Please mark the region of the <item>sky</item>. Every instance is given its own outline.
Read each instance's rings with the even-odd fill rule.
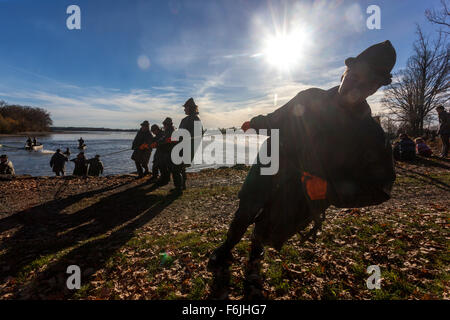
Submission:
[[[198,105],[204,127],[209,128],[239,126],[245,121],[257,115],[271,112],[291,99],[300,91],[312,87],[328,89],[339,84],[340,76],[345,69],[344,59],[355,56],[371,45],[389,39],[397,51],[397,60],[394,72],[405,67],[407,59],[412,53],[416,24],[420,25],[426,34],[435,35],[436,27],[428,23],[424,14],[427,8],[440,8],[440,0],[353,1],[347,0],[283,1],[253,0],[166,0],[162,1],[126,0],[29,0],[0,0],[0,99],[12,104],[19,104],[45,108],[50,112],[55,126],[79,126],[121,128],[138,128],[143,119],[160,125],[166,117],[172,117],[176,126],[184,116],[182,104],[192,96]],[[66,21],[71,15],[66,12],[70,4],[80,7],[81,29],[68,29]],[[380,29],[369,29],[365,21],[372,15],[366,11],[371,4],[380,7],[381,21]],[[380,99],[384,93],[380,90],[369,100],[374,114],[381,111]]]

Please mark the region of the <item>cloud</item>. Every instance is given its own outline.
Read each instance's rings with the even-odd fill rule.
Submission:
[[[184,115],[180,105],[190,97],[194,97],[200,108],[200,115],[205,127],[225,127],[236,126],[256,115],[270,112],[286,103],[300,91],[309,87],[330,88],[338,84],[345,67],[343,61],[347,57],[345,44],[340,43],[340,39],[359,34],[364,21],[360,4],[337,1],[318,0],[311,2],[284,2],[289,6],[269,7],[265,3],[256,9],[244,14],[248,22],[246,28],[236,24],[222,22],[234,18],[235,11],[231,10],[232,15],[225,15],[214,23],[222,14],[221,8],[211,9],[208,28],[196,23],[172,35],[156,46],[154,40],[147,34],[139,35],[139,50],[133,62],[150,73],[157,69],[162,75],[163,81],[152,82],[149,89],[136,88],[129,90],[101,87],[84,87],[79,84],[68,84],[24,70],[20,71],[34,77],[36,84],[16,85],[12,89],[5,83],[0,87],[2,98],[12,103],[21,103],[44,107],[50,111],[56,125],[99,126],[122,128],[134,128],[145,119],[158,124],[167,116],[171,116],[176,124]],[[310,42],[302,44],[303,58],[298,66],[284,73],[271,67],[264,58],[264,39],[283,29],[301,30],[310,35]],[[169,6],[174,16],[185,7],[173,0]],[[149,27],[147,20],[139,20],[144,26]],[[209,3],[207,7],[213,7],[215,3]],[[240,15],[236,20],[244,19]]]

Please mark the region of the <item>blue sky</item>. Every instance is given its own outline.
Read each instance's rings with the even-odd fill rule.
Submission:
[[[166,116],[172,117],[176,125],[184,115],[181,104],[192,96],[200,107],[200,116],[206,128],[236,126],[256,115],[269,112],[282,105],[303,89],[310,87],[329,88],[337,85],[344,68],[344,58],[356,55],[370,45],[389,39],[397,50],[397,62],[394,71],[404,67],[407,59],[411,54],[415,33],[415,23],[420,24],[426,33],[432,34],[436,28],[427,22],[424,15],[425,8],[439,8],[439,0],[357,1],[344,0],[310,1],[226,0],[221,1],[205,0],[180,1],[88,0],[56,1],[0,0],[0,99],[8,102],[43,107],[50,111],[56,126],[86,126],[124,128],[136,128],[144,118],[153,123],[161,123]],[[81,30],[68,30],[66,26],[67,7],[74,4],[81,8]],[[381,10],[381,30],[369,30],[366,25],[368,5],[378,5]],[[374,113],[380,110],[380,92],[369,99]],[[281,43],[290,54],[278,51]],[[288,39],[288,45],[278,39]]]

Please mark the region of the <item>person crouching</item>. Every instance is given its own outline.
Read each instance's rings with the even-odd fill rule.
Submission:
[[[431,157],[431,156],[433,152],[432,151],[425,142],[424,139],[423,139],[419,137],[415,139],[416,149],[416,153],[421,156],[427,157]]]

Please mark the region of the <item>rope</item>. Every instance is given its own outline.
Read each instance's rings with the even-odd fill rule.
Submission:
[[[128,149],[130,148],[126,149],[110,153],[109,153],[105,155],[101,155],[102,158],[105,157],[116,154],[121,153],[123,152],[132,150],[133,149]]]

